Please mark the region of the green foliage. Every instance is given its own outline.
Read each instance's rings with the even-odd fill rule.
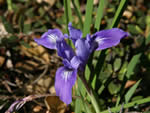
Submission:
[[[24,41],[20,41],[20,44],[26,47],[27,48],[31,48],[31,46],[27,43]]]
[[[110,28],[117,27],[117,26],[119,23],[123,13],[127,6],[128,0],[121,0],[121,1],[118,8],[116,12],[113,20]]]
[[[103,12],[106,2],[106,0],[100,0],[99,5],[97,11],[98,9],[97,14],[95,23],[95,27],[98,32],[100,28],[100,26],[101,20],[103,16]]]
[[[91,56],[85,71],[85,77],[91,89],[91,94],[88,93],[86,88],[80,79],[78,77],[75,94],[76,98],[75,97],[75,102],[71,105],[72,109],[76,113],[99,113],[101,110],[101,113],[109,113],[106,107],[112,107],[110,112],[116,112],[120,111],[121,107],[126,108],[130,111],[130,107],[134,108],[136,106],[140,108],[140,104],[147,105],[150,101],[149,97],[146,98],[146,93],[147,93],[144,89],[148,88],[150,84],[143,86],[143,78],[149,74],[149,66],[150,56],[149,52],[150,36],[149,29],[150,31],[150,14],[146,4],[139,11],[139,7],[132,8],[134,4],[139,4],[135,0],[131,1],[127,0],[113,1],[101,0],[97,3],[93,0],[82,1],[78,0],[70,0],[56,1],[53,6],[48,5],[44,0],[42,3],[37,3],[37,1],[15,0],[7,0],[7,3],[9,11],[2,16],[0,16],[0,19],[9,35],[5,36],[0,39],[0,54],[4,51],[10,51],[12,54],[12,61],[15,65],[18,63],[14,55],[24,57],[24,55],[19,55],[18,50],[23,52],[20,48],[20,44],[27,48],[32,49],[32,45],[30,46],[28,42],[34,40],[30,37],[36,37],[36,35],[40,36],[45,31],[52,28],[57,28],[62,29],[63,33],[68,33],[68,23],[71,22],[76,28],[80,28],[83,32],[83,37],[90,33],[92,34],[102,29],[112,28],[118,26],[131,34],[131,36],[125,39],[121,40],[121,43],[118,47],[93,53]],[[137,81],[133,86],[129,86],[128,89],[125,87],[129,80],[132,80]],[[28,59],[20,59],[24,61],[29,59],[35,61],[42,58],[37,58],[37,56],[33,56],[35,59],[25,56]],[[9,75],[13,76],[9,73],[5,73],[0,76],[5,78],[5,76]],[[6,90],[2,88],[0,91],[1,93],[6,92]],[[126,15],[122,16],[125,10],[127,13],[127,17]],[[5,65],[5,68],[1,69],[2,71],[7,68]],[[12,74],[12,70],[7,69],[9,72],[10,70]],[[20,80],[20,79],[17,75],[16,78]],[[13,70],[16,71],[14,65]],[[137,90],[138,86],[141,90]],[[70,41],[69,43],[71,46],[72,44]],[[3,53],[1,57],[5,56]],[[125,103],[124,106],[120,104]],[[15,90],[15,87],[11,88]],[[12,14],[14,16],[11,18]],[[42,70],[40,68],[39,72]],[[39,65],[43,65],[43,63]],[[115,105],[115,107],[111,106]],[[126,3],[131,2],[128,4]]]
[[[140,79],[136,84],[131,87],[125,95],[125,103],[128,103],[131,98],[139,85],[139,84],[141,81]]]
[[[83,25],[82,16],[79,10],[80,9],[79,2],[78,0],[72,0],[72,5],[73,3],[74,9],[76,14],[79,19],[80,26],[81,30],[83,29]]]
[[[132,77],[130,76],[134,74],[134,70],[138,62],[139,64],[140,61],[141,53],[140,53],[136,55],[134,55],[129,64],[128,64],[126,77],[129,79]]]
[[[90,34],[90,28],[92,20],[92,16],[93,6],[93,0],[87,0],[86,9],[85,19],[84,23],[83,32],[83,37],[85,37],[89,32]]]
[[[150,97],[149,97],[142,99],[128,103],[123,105],[124,110],[126,108],[134,107],[132,106],[139,105],[145,103],[146,103],[150,102]],[[122,105],[117,106],[119,107],[114,107],[109,110],[112,112],[117,112],[121,110],[122,106]],[[107,110],[103,111],[100,113],[109,113],[109,111]]]
[[[0,18],[3,23],[5,28],[8,33],[14,33],[14,31],[12,25],[8,22],[4,16],[0,16]]]
[[[67,30],[68,26],[68,23],[71,22],[72,22],[72,13],[70,5],[70,0],[65,0],[63,1],[64,3],[65,12],[64,13],[66,21],[66,29],[68,33],[68,28]]]
[[[111,95],[112,94],[113,95],[118,93],[121,87],[121,85],[120,84],[116,84],[112,82],[114,81],[110,82],[109,86],[108,84],[108,89]]]

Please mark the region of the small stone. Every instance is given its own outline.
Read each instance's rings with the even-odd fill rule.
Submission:
[[[42,107],[38,105],[34,107],[33,110],[35,112],[40,112],[42,109]]]
[[[50,86],[49,92],[53,94],[54,93],[56,93],[54,86],[52,86],[51,88]]]
[[[132,14],[130,11],[124,11],[123,16],[127,17],[129,20],[131,18]]]

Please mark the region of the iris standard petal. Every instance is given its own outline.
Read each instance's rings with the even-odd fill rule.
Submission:
[[[85,38],[81,38],[83,39],[78,39],[75,44],[76,51],[76,55],[83,61],[86,62],[90,54],[90,51],[89,44],[87,44],[87,40],[86,42]]]
[[[47,48],[52,49],[56,49],[56,42],[59,41],[63,40],[64,37],[63,36],[62,32],[58,29],[54,29],[52,30],[47,30],[49,31],[45,33],[40,37],[42,38],[34,38],[34,41],[38,43],[40,45],[42,45]]]
[[[112,28],[114,29],[104,30],[100,31],[95,33],[92,37],[93,38],[94,38],[93,44],[92,46],[96,45],[97,46],[96,50],[100,50],[105,49],[110,47],[115,46],[118,44],[119,44],[120,40],[125,37],[129,36],[129,35],[128,33],[123,31],[123,30],[116,28]]]
[[[72,88],[75,83],[77,74],[77,70],[71,70],[65,67],[61,67],[57,70],[55,80],[55,85],[56,95],[60,97],[60,98],[64,103],[69,104],[72,102]]]
[[[63,58],[68,60],[69,62],[75,54],[72,48],[63,40],[63,41],[57,43],[57,51],[59,56]]]
[[[70,36],[69,37],[73,42],[75,45],[76,40],[82,38],[82,32],[78,29],[74,29],[76,28],[72,27],[72,23],[69,23],[68,26]]]

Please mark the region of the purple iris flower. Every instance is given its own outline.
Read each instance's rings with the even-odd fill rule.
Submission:
[[[61,67],[57,70],[55,80],[55,85],[56,95],[60,97],[61,100],[67,104],[70,104],[72,101],[72,88],[74,85],[77,77],[77,73],[79,70],[84,72],[85,66],[91,53],[95,50],[102,50],[110,47],[115,46],[119,43],[122,38],[129,36],[129,34],[120,29],[116,28],[113,28],[108,30],[104,30],[97,32],[91,36],[89,35],[86,36],[86,38],[82,38],[82,33],[79,29],[75,29],[70,22],[68,25],[69,32],[69,36],[65,34],[64,36],[60,30],[56,29],[51,29],[47,32],[42,35],[40,39],[36,38],[34,39],[38,44],[50,49],[56,49],[59,56],[62,57],[63,62],[64,66]],[[75,51],[66,43],[65,38],[72,40],[72,41],[75,46]]]

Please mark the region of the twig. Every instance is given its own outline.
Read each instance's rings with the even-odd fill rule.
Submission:
[[[5,113],[11,113],[16,110],[18,110],[26,103],[30,101],[32,101],[36,99],[45,97],[50,96],[56,96],[56,94],[54,93],[52,94],[48,94],[34,95],[30,95],[22,99],[20,99],[14,102],[8,109]],[[76,96],[71,96],[74,98],[80,98],[82,97]],[[8,98],[9,98],[9,97],[8,96]]]
[[[31,101],[35,99],[44,97],[49,96],[56,96],[56,94],[45,94],[41,95],[31,95],[19,100],[15,101],[9,108],[5,113],[11,113],[15,110],[19,110],[25,103]]]
[[[34,84],[38,82],[40,78],[41,78],[45,75],[48,70],[48,67],[50,66],[46,65],[45,64],[45,68],[42,74],[40,74],[40,76],[38,78],[34,80],[32,84]]]

